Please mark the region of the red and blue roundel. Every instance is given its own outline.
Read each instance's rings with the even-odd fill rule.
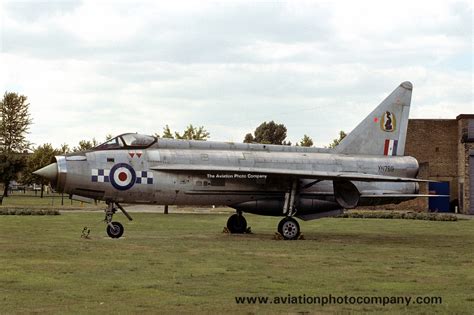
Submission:
[[[111,183],[113,187],[119,190],[127,190],[131,188],[135,184],[136,180],[136,174],[133,168],[129,165],[125,163],[121,163],[114,165],[111,169],[109,178]]]

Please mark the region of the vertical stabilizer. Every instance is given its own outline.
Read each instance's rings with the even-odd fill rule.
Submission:
[[[413,86],[407,81],[402,83],[371,113],[350,133],[347,135],[335,149],[335,152],[343,154],[353,154],[376,155],[397,156],[404,155],[411,98]]]

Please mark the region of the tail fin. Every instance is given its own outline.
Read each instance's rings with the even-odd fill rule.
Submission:
[[[404,154],[406,140],[408,120],[413,86],[407,81],[402,83],[371,113],[349,134],[347,135],[335,149],[335,152],[343,154],[356,154],[400,156]]]

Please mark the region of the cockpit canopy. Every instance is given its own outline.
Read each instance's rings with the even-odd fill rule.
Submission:
[[[130,133],[126,133],[128,134],[123,134],[116,137],[104,143],[97,146],[92,150],[100,150],[121,149],[143,149],[147,148],[156,142],[156,138],[152,136]]]

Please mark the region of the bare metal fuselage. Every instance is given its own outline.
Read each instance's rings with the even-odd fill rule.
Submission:
[[[152,170],[161,165],[189,165],[197,168],[201,166],[227,166],[257,169],[268,169],[303,170],[373,174],[414,178],[418,171],[418,163],[414,158],[403,156],[369,156],[337,154],[328,149],[305,148],[251,144],[239,144],[215,142],[183,141],[159,139],[157,143],[146,149],[133,149],[101,150],[69,155],[65,157],[57,157],[59,173],[57,189],[71,195],[114,202],[171,205],[227,205],[246,212],[268,215],[282,215],[283,199],[292,179],[287,176],[281,176],[273,174],[218,172],[172,172]],[[297,204],[298,214],[308,214],[328,211],[342,208],[334,199],[333,183],[329,180],[306,179],[299,179],[299,192]],[[411,182],[397,182],[353,181],[361,196],[358,206],[385,204],[403,201],[410,198],[389,198],[382,196],[389,194],[417,194],[419,184]],[[125,190],[118,190],[108,181],[98,181],[93,179],[94,172],[101,170],[107,173],[115,166],[123,163],[131,166],[136,173],[147,172],[152,179],[149,183],[134,184]]]

